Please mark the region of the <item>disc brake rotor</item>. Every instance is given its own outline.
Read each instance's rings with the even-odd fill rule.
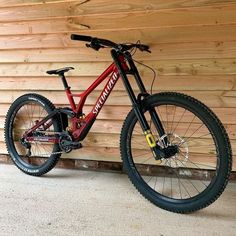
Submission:
[[[167,159],[163,158],[161,159],[163,163],[164,164],[170,167],[174,168],[181,167],[185,167],[186,162],[187,163],[189,155],[189,150],[187,142],[187,140],[182,138],[178,135],[174,133],[169,133],[164,135],[157,140],[159,140],[158,143],[161,148],[167,148],[170,146],[177,145],[178,147],[178,152],[174,155],[171,157]],[[168,140],[167,144],[166,141],[166,140]]]

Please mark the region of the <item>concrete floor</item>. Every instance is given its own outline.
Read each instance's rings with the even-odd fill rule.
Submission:
[[[212,205],[205,209],[192,214],[182,215],[171,213],[158,208],[143,198],[130,183],[126,175],[120,174],[83,171],[59,169],[55,169],[46,176],[41,178],[28,176],[20,172],[15,166],[2,164],[0,167],[0,235],[38,235],[57,235],[82,235],[110,236],[117,235],[155,235],[159,236],[174,235],[208,235],[236,235],[236,183],[230,183],[221,197]]]

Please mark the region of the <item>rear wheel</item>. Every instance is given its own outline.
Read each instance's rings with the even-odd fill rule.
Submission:
[[[163,150],[170,150],[170,147],[177,147],[177,151],[165,158],[162,158],[161,163],[154,158],[147,144],[139,123],[133,110],[128,114],[123,126],[121,136],[121,153],[125,169],[129,177],[139,192],[156,205],[167,210],[180,213],[185,213],[198,210],[207,206],[216,200],[223,191],[228,181],[231,169],[232,156],[230,143],[224,127],[212,111],[203,104],[195,99],[186,95],[175,93],[160,93],[149,97],[144,103],[143,108],[145,116],[150,126],[156,140]],[[162,131],[156,130],[149,113],[150,109],[155,109],[161,121],[165,134],[159,135]]]
[[[15,100],[9,109],[6,117],[5,126],[5,139],[8,151],[13,161],[18,168],[27,174],[37,176],[43,175],[52,169],[56,164],[60,156],[60,146],[56,143],[39,142],[41,137],[48,135],[55,136],[61,129],[58,120],[55,116],[46,122],[52,124],[47,128],[43,125],[33,132],[33,136],[38,138],[39,141],[28,141],[24,140],[23,135],[26,131],[33,127],[36,123],[44,118],[55,109],[54,105],[47,99],[40,95],[34,94],[26,94]]]

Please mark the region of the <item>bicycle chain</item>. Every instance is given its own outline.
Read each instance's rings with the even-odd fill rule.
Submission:
[[[61,151],[59,152],[55,152],[48,154],[40,154],[41,157],[51,157],[49,156],[54,155],[66,153],[67,152]]]
[[[40,154],[40,156],[44,157],[48,157],[52,155],[54,155],[66,153],[67,152],[61,151],[59,152],[54,152],[47,154]],[[45,133],[43,134],[48,133],[58,134],[61,135],[61,132],[57,132],[43,131],[36,131],[39,133]],[[37,143],[42,144],[42,143],[38,141]]]

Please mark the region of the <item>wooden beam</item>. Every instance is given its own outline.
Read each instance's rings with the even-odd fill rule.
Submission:
[[[39,19],[37,16],[38,11],[21,11],[13,13],[11,12],[5,11],[0,14],[0,22],[5,23],[0,25],[0,32],[4,32],[4,34],[34,34],[68,32],[94,30],[102,31],[139,29],[153,29],[169,27],[177,27],[213,25],[229,24],[236,23],[236,18],[234,13],[236,9],[236,5],[229,5],[229,6],[202,8],[183,9],[160,11],[144,11],[136,12],[118,13],[111,15],[110,13],[98,15],[74,16],[68,13],[68,17],[52,19],[50,18]],[[54,15],[54,9],[52,12],[50,7],[48,11],[50,15]],[[170,17],[165,17],[168,13]],[[223,10],[224,14],[220,14]],[[13,22],[5,22],[9,20]],[[32,18],[32,22],[28,20]],[[19,21],[24,19],[26,21]],[[61,10],[64,8],[58,8]]]
[[[150,66],[157,71],[159,75],[224,75],[231,75],[236,74],[236,69],[234,59],[197,59],[193,60],[168,60],[150,61],[145,64]],[[15,64],[0,64],[0,74],[3,76],[48,76],[46,73],[47,70],[61,68],[66,65],[63,63],[19,63]],[[69,72],[68,72],[67,76],[98,76],[112,63],[108,62],[82,62],[78,63],[68,62],[66,66],[72,66],[77,69]],[[154,74],[148,68],[138,65],[141,76],[149,76]]]
[[[141,0],[136,0],[135,2],[131,2],[126,0],[121,2],[115,2],[111,0],[95,0],[91,1],[81,0],[36,0],[1,0],[1,4],[0,8],[14,8],[18,9],[21,7],[30,7],[29,9],[35,8],[42,11],[49,6],[56,8],[63,3],[65,4],[64,7],[68,6],[69,4],[76,7],[77,13],[82,14],[86,14],[90,13],[91,14],[104,13],[117,12],[121,12],[129,10],[136,11],[141,9],[150,10],[164,9],[183,8],[195,7],[204,6],[210,6],[214,5],[219,6],[234,3],[234,0],[205,0],[199,1],[195,0],[191,2],[187,2],[183,0],[175,0],[175,3],[171,0],[148,0],[144,2]]]
[[[236,57],[236,51],[235,40],[230,42],[209,42],[177,43],[169,43],[151,44],[150,46],[152,53],[150,54],[137,51],[135,55],[135,59],[144,61],[157,60],[195,59],[222,58],[232,58]],[[49,48],[41,49],[34,49],[2,50],[0,60],[1,63],[19,63],[54,62],[63,62],[67,63],[68,61],[73,62],[102,61],[111,61],[110,49],[104,49],[97,52],[93,50],[90,50],[83,45],[81,47],[67,48],[57,48],[53,49]]]
[[[205,90],[206,91],[190,90],[178,90],[173,88],[175,92],[185,93],[201,101],[212,108],[232,108],[232,109],[236,107],[236,93],[233,91],[228,91],[223,92],[220,90],[215,91],[211,91]],[[12,102],[19,97],[24,94],[29,93],[38,93],[46,97],[54,103],[59,105],[63,104],[66,106],[70,102],[66,98],[65,92],[60,90],[60,91],[41,90],[40,88],[36,89],[29,90],[25,90],[20,87],[15,83],[15,88],[1,91],[2,98],[1,101],[3,103],[7,103]],[[109,98],[106,103],[106,106],[127,106],[131,105],[130,99],[125,91],[120,90],[114,90],[111,94]],[[94,105],[97,99],[101,93],[101,88],[91,93],[88,97],[86,101],[86,105],[90,105],[90,106]],[[73,90],[73,92],[78,94],[84,92],[81,90]],[[153,87],[153,94],[160,92],[155,89],[157,87]],[[79,99],[75,97],[75,101],[79,102]],[[138,93],[137,89],[135,93]],[[14,84],[11,85],[13,88]],[[166,89],[169,91],[171,89]],[[168,83],[168,81],[165,82]]]
[[[60,2],[59,3],[63,1],[64,0],[1,0],[0,10],[2,8],[7,8],[20,7],[31,6],[38,5],[42,5],[48,3],[56,3]],[[74,2],[74,0],[71,0],[72,1],[70,2]],[[71,1],[69,0],[67,0],[67,1]]]
[[[198,26],[163,28],[124,30],[97,31],[91,30],[87,30],[82,33],[80,30],[74,30],[70,33],[55,32],[53,34],[49,32],[43,31],[43,34],[38,34],[30,35],[28,30],[24,35],[22,31],[18,32],[21,35],[17,35],[17,32],[13,32],[13,36],[8,32],[0,30],[0,49],[17,49],[40,48],[51,48],[84,47],[84,43],[77,41],[73,41],[69,38],[71,33],[75,33],[95,36],[96,37],[106,38],[118,42],[135,42],[139,40],[143,43],[149,44],[166,43],[203,42],[218,42],[219,45],[224,41],[232,41],[232,38],[236,38],[236,24],[231,24],[227,25]]]
[[[236,91],[236,75],[196,75],[190,76],[186,75],[180,76],[172,76],[158,75],[154,84],[153,88],[156,90],[167,91],[171,90],[182,91],[206,91],[206,87],[208,91],[226,91],[222,94],[224,97],[228,96],[235,97],[228,92],[229,90]],[[35,76],[29,78],[22,76],[0,77],[0,91],[8,90],[15,91],[13,90],[30,91],[35,91],[37,87],[37,92],[46,91],[49,89],[47,84],[53,84],[49,91],[60,91],[63,87],[60,79],[56,76],[35,77]],[[73,90],[78,90],[82,91],[88,88],[95,80],[96,76],[93,77],[69,76],[67,78],[69,84]],[[153,78],[152,76],[148,77],[143,77],[142,79],[147,89],[150,90]],[[124,91],[124,85],[120,79],[115,86],[114,91]],[[136,82],[132,79],[129,80],[134,90],[137,91],[138,89]],[[95,89],[100,91],[104,85],[102,84]],[[46,83],[42,83],[42,81],[46,81]]]
[[[111,120],[124,120],[131,109],[131,107],[129,106],[112,106],[106,105],[101,112],[98,117],[98,119]],[[213,111],[220,119],[225,125],[231,124],[235,124],[236,110],[232,108],[212,108]],[[0,116],[4,117],[6,114],[8,110],[11,103],[9,104],[0,104]],[[86,114],[91,111],[92,107],[87,105],[84,109],[85,114]],[[63,107],[63,104],[59,105]]]

